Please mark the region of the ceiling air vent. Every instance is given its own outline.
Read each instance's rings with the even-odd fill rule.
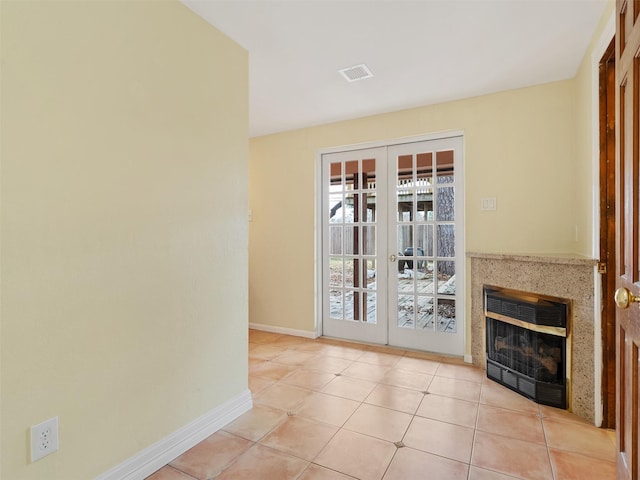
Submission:
[[[369,68],[364,64],[361,64],[353,66],[339,70],[339,72],[348,82],[352,82],[368,78],[372,78],[373,75]]]

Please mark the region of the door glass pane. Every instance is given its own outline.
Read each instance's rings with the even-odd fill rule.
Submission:
[[[430,184],[431,182],[433,164],[432,166],[433,156],[433,152],[426,152],[424,153],[418,153],[416,156],[416,176],[418,180],[422,180]]]
[[[329,195],[329,206],[328,210],[330,223],[339,223],[343,222],[344,213],[343,204],[342,200],[343,198],[341,193],[333,193]]]
[[[418,296],[417,299],[418,306],[417,319],[417,328],[425,330],[434,329],[434,321],[433,317],[434,307],[434,298],[427,296]]]
[[[398,327],[407,328],[414,328],[414,295],[398,295],[398,310],[397,323]]]
[[[330,241],[329,250],[329,255],[342,255],[342,236],[343,228],[340,226],[329,226],[329,243]]]
[[[434,221],[433,208],[433,188],[429,187],[430,188],[423,189],[417,192],[417,216],[416,220],[421,222],[430,221]]]
[[[374,290],[377,288],[376,281],[376,274],[377,276],[376,267],[376,261],[372,259],[365,260],[366,268],[367,269],[363,269],[363,281],[362,283],[367,289]]]
[[[437,261],[438,274],[437,277],[438,293],[444,295],[454,295],[456,286],[455,283],[455,261]]]
[[[359,321],[363,319],[362,310],[362,294],[359,290],[354,290],[353,295],[354,301],[353,299],[352,305],[354,310],[353,319]]]
[[[397,214],[399,222],[411,222],[413,218],[413,202],[414,196],[413,191],[409,190],[399,190],[397,194]]]
[[[402,292],[413,293],[415,290],[414,282],[411,270],[406,269],[398,273],[397,288],[398,292]]]
[[[412,271],[411,276],[418,278],[419,276],[417,272],[424,271],[425,264],[424,261],[419,258],[424,256],[423,248],[416,248],[409,246],[403,250],[405,269],[408,269]]]
[[[329,285],[333,287],[343,287],[344,277],[344,268],[343,261],[342,257],[330,257],[330,272]]]
[[[366,216],[367,206],[366,204],[367,200],[367,194],[357,194],[357,193],[353,195],[353,220],[356,222],[361,222],[366,220]]]
[[[362,226],[363,238],[363,255],[376,255],[376,226]]]
[[[434,225],[416,225],[416,246],[422,249],[425,256],[429,257],[433,257],[433,231]]]
[[[363,184],[362,189],[374,189],[376,186],[376,163],[375,159],[366,159],[362,161],[362,166]]]
[[[397,227],[398,235],[397,241],[399,257],[398,260],[402,260],[401,256],[404,255],[408,248],[411,248],[413,244],[413,226],[409,225],[400,225]]]
[[[417,257],[415,263],[416,268],[414,268],[413,275],[415,278],[415,291],[424,293],[430,289],[432,282],[431,277],[428,272],[428,261],[423,258]]]
[[[330,163],[330,190],[336,188],[340,190],[342,189],[342,180],[343,182],[342,173],[342,166],[341,162]]]
[[[439,187],[436,191],[436,221],[453,221],[455,214],[454,205],[455,207],[454,188],[452,187]]]
[[[333,289],[329,291],[330,303],[330,318],[337,319],[343,319],[343,294],[342,290],[333,290]]]
[[[345,258],[344,263],[344,282],[345,286],[350,287],[354,287],[354,276],[355,264],[359,261],[354,258]]]
[[[438,298],[438,324],[437,328],[439,332],[450,333],[456,333],[455,304],[456,303],[454,299],[448,299]]]
[[[403,155],[398,157],[397,162],[398,167],[397,184],[398,187],[401,188],[405,186],[411,186],[413,179],[413,155]]]
[[[398,251],[397,264],[398,268],[397,277],[397,290],[400,292],[414,292],[413,259],[411,256],[407,257],[404,252],[409,252],[412,243],[411,234],[413,227],[408,225],[398,226]]]
[[[353,223],[356,219],[356,214],[355,209],[357,206],[358,201],[357,198],[357,194],[351,193],[346,193],[344,201],[343,215],[345,223]]]
[[[359,226],[344,226],[344,251],[346,255],[353,255],[358,254],[359,250]]]
[[[345,303],[346,307],[344,312],[344,316],[345,320],[352,320],[356,319],[357,311],[359,310],[359,306],[357,303],[359,299],[358,293],[353,290],[345,290]]]
[[[434,280],[433,276],[434,266],[434,261],[426,260],[422,262],[423,266],[419,272],[419,275],[416,282],[416,291],[419,293],[433,293],[434,289]]]
[[[377,324],[377,313],[376,302],[377,294],[373,292],[366,292],[365,294],[366,298],[367,312],[365,321],[368,323]]]
[[[455,257],[455,226],[452,224],[441,224],[437,226],[437,239],[438,237],[437,254],[438,257]]]
[[[436,153],[437,175],[438,183],[453,183],[454,161],[454,154],[453,150],[447,150],[445,151],[440,151]]]
[[[363,194],[363,198],[362,202],[364,207],[362,218],[362,221],[369,223],[376,223],[377,199],[377,195],[374,191],[370,190]]]
[[[358,182],[359,178],[358,165],[359,161],[355,160],[345,162],[345,189],[349,191],[355,190],[359,188]]]
[[[417,154],[416,159],[416,179],[415,190],[417,205],[417,221],[433,221],[433,191],[432,162],[433,154],[430,152]]]

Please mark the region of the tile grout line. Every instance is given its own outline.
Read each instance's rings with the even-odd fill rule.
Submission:
[[[469,461],[468,476],[466,477],[470,480],[471,474],[471,469],[473,460],[473,456],[476,446],[476,442],[478,431],[478,424],[480,413],[480,402],[482,398],[482,393],[484,386],[484,381],[480,386],[480,391],[478,396],[478,400],[476,403],[476,416],[473,429],[474,431],[473,435],[473,439]]]
[[[368,347],[363,349],[358,357],[354,359],[341,357],[335,357],[331,354],[326,354],[315,352],[312,353],[318,357],[325,356],[333,358],[340,358],[349,362],[349,365],[344,367],[342,370],[343,372],[352,366],[356,362],[363,363],[380,368],[384,368],[389,367],[389,371],[406,371],[398,367],[398,363],[404,358],[418,358],[407,356],[407,351],[395,353],[383,352]],[[404,413],[408,413],[408,412],[385,406],[366,403],[377,386],[383,385],[391,387],[413,391],[413,389],[395,385],[382,383],[382,381],[373,381],[345,375],[346,377],[355,379],[368,381],[375,385],[371,391],[361,400],[358,400],[358,405],[341,425],[337,427],[336,431],[322,449],[321,452],[322,452],[335,436],[339,432],[344,429],[346,424],[353,416],[357,410],[363,407],[363,405],[371,405],[393,411]],[[473,428],[473,438],[468,465],[468,471],[467,478],[470,478],[471,474],[472,461],[476,446],[477,435],[481,431],[478,429],[480,410],[481,405],[486,405],[482,401],[482,395],[486,387],[486,382],[484,379],[480,384],[480,393],[475,403],[477,410],[474,427]],[[538,417],[543,429],[544,441],[548,459],[551,471],[552,479],[556,478],[559,473],[555,471],[551,456],[549,441],[546,428],[543,421],[546,417],[538,406],[536,417]],[[399,358],[390,366],[384,364],[372,363],[361,360],[361,357],[367,353],[372,353],[397,356]],[[438,366],[433,374],[429,374],[431,377],[425,391],[426,393],[437,376],[446,378],[447,378],[457,381],[462,381],[475,383],[479,383],[465,378],[459,378],[454,375],[450,376],[444,375],[436,375],[440,371],[443,373],[443,362],[432,359],[423,359],[433,362],[437,362]],[[416,409],[411,414],[411,419],[406,427],[403,439],[405,438],[408,431],[414,421],[418,417],[423,418],[417,414],[421,406],[428,393],[423,395]],[[303,364],[301,365],[289,365],[295,369],[275,381],[273,378],[274,384],[282,383],[286,385],[283,380],[294,373],[298,369],[305,369],[314,370],[313,368],[309,368],[308,365]],[[341,398],[354,399],[320,391],[329,383],[334,380],[332,379],[317,390],[313,388],[301,387],[312,392],[316,392]],[[287,352],[288,350],[303,351],[300,345],[290,344],[285,344],[277,347],[283,348],[283,352],[280,355]],[[493,408],[497,408],[506,410],[520,414],[525,414],[528,412],[523,412],[517,409],[510,408],[503,405],[486,404]],[[556,420],[562,423],[577,423],[570,420],[562,418],[548,417],[552,420]],[[398,448],[397,448],[385,470],[385,475],[396,456]],[[588,456],[579,451],[567,450],[567,452],[580,455]],[[507,438],[516,438],[497,433],[494,434],[500,436]],[[457,398],[446,395],[439,395],[449,398]],[[271,386],[261,391],[265,391],[273,386]],[[300,404],[303,404],[305,400],[301,400]],[[315,459],[320,453],[319,453],[313,458]],[[407,370],[407,372],[416,373],[411,371]],[[609,461],[604,459],[600,459],[604,461]],[[310,467],[308,465],[305,471]],[[313,464],[312,460],[309,465]],[[563,451],[565,449],[557,449]],[[610,461],[608,463],[615,463]],[[343,345],[338,345],[342,347]],[[273,429],[269,431],[270,433]],[[451,422],[443,422],[447,423]]]

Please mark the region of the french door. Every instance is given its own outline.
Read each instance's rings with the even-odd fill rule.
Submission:
[[[327,336],[443,353],[462,355],[464,350],[463,259],[462,136],[441,138],[403,143],[368,149],[359,149],[323,154],[321,159],[322,175],[322,333]]]
[[[386,238],[387,208],[385,191],[379,187],[386,184],[386,148],[375,148],[322,155],[323,203],[322,215],[323,221],[322,259],[323,275],[323,335],[380,344],[387,344],[387,323],[386,318],[387,302],[384,282],[379,282],[380,278],[386,279],[388,266],[386,260]]]

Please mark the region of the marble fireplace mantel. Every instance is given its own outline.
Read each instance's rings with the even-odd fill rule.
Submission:
[[[471,349],[473,364],[485,369],[485,322],[483,304],[483,285],[490,285],[569,299],[572,304],[573,317],[571,327],[572,331],[571,390],[569,401],[570,409],[576,414],[593,423],[595,416],[595,367],[594,360],[595,336],[594,285],[597,260],[577,255],[565,254],[507,254],[468,252],[467,256],[471,262]]]

